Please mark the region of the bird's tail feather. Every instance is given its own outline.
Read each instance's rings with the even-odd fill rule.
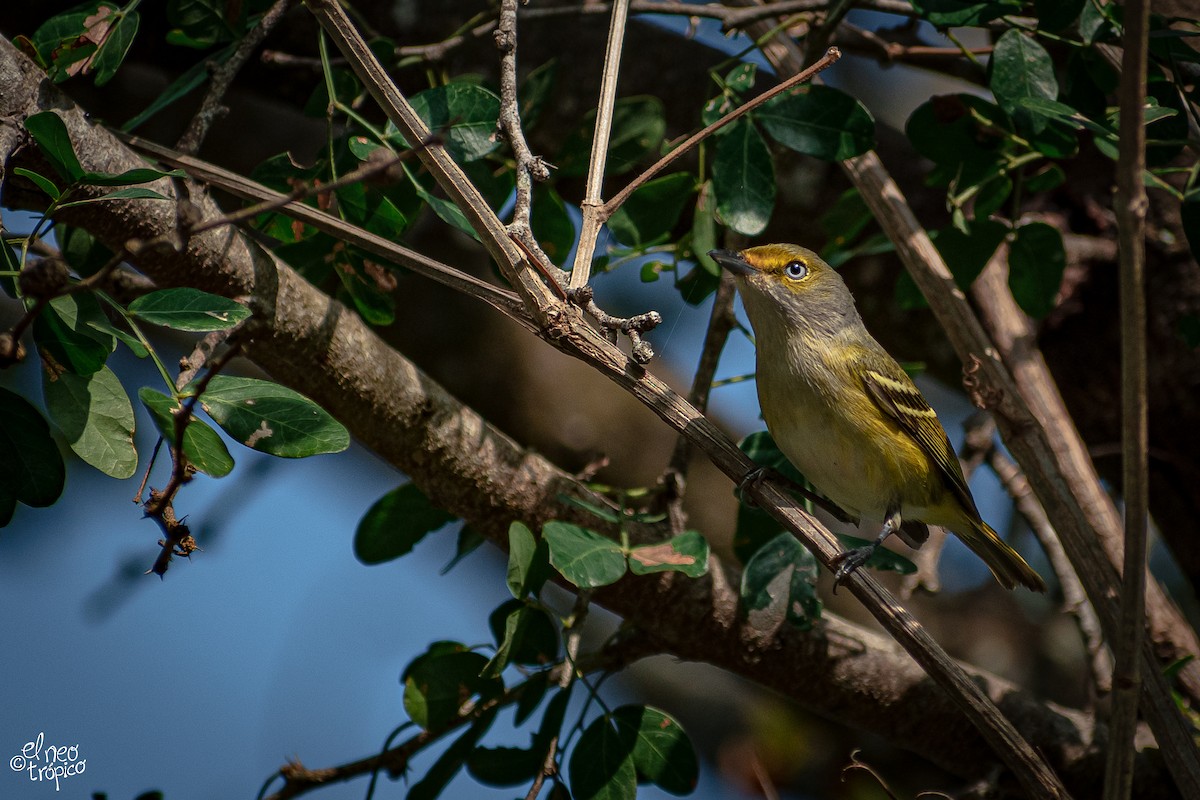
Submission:
[[[1017,583],[1034,591],[1046,592],[1046,586],[1040,575],[1032,569],[1018,553],[1006,544],[986,522],[978,521],[968,532],[959,533],[959,537],[986,563],[998,581],[1008,589],[1013,589]]]

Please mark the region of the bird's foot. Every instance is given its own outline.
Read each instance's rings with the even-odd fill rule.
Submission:
[[[757,507],[757,504],[750,495],[749,490],[758,488],[770,473],[778,474],[772,468],[762,466],[750,471],[739,483],[737,487],[738,495],[741,501],[753,508]]]
[[[875,552],[877,544],[872,544],[848,550],[836,556],[833,561],[835,568],[833,589],[835,593],[841,582],[867,563]]]

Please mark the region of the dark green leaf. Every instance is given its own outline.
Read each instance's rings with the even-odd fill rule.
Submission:
[[[632,756],[637,743],[636,733],[625,726],[617,728],[607,715],[597,718],[585,729],[575,746],[569,762],[570,787],[575,800],[633,800],[636,795],[637,776]]]
[[[1026,192],[1033,194],[1048,192],[1063,184],[1066,179],[1065,173],[1061,167],[1053,162],[1037,172],[1024,178],[1023,187]]]
[[[518,699],[516,709],[514,713],[514,726],[520,726],[530,717],[540,704],[550,686],[549,682],[550,674],[547,670],[530,675],[526,680]]]
[[[560,195],[551,187],[544,184],[540,184],[534,188],[531,211],[531,226],[535,237],[545,253],[554,264],[563,264],[574,244],[575,236],[575,226]]]
[[[495,135],[499,111],[499,97],[484,87],[472,83],[458,82],[422,91],[411,98],[411,104],[433,134],[444,134],[447,149],[457,161],[469,162],[483,157],[497,148],[498,144]]]
[[[742,579],[741,598],[744,605],[751,612],[784,606],[787,619],[793,624],[803,629],[811,628],[820,615],[822,605],[815,592],[818,570],[815,558],[789,531],[780,534],[759,549],[746,564]]]
[[[488,786],[503,787],[513,787],[532,781],[542,769],[546,755],[531,748],[524,749],[513,747],[477,747],[466,760],[467,771],[476,780]]]
[[[1032,222],[1019,227],[1010,246],[1009,259],[1009,285],[1014,297],[1023,310],[1034,318],[1043,317],[1053,309],[1065,268],[1065,253],[1061,233],[1054,227],[1042,222]]]
[[[168,41],[173,44],[200,49],[237,37],[238,16],[226,16],[235,9],[240,9],[242,5],[230,6],[223,0],[169,0],[166,7],[167,19],[173,30],[168,33]]]
[[[1035,116],[1030,117],[1027,107],[1023,106],[1021,101],[1026,98],[1057,99],[1058,86],[1053,63],[1047,51],[1032,37],[1016,29],[1009,29],[997,40],[991,61],[990,87],[1000,107],[1016,119],[1028,119],[1035,130],[1041,130],[1045,125],[1045,120]]]
[[[914,0],[913,6],[920,16],[940,28],[971,26],[980,26],[1000,16],[1013,13],[1019,10],[1020,3],[1003,2],[1005,0]]]
[[[9,485],[0,484],[0,528],[6,527],[10,523],[15,512],[17,501],[12,489]]]
[[[384,238],[395,241],[400,238],[410,222],[387,195],[362,183],[355,183],[340,188],[335,192],[339,209],[344,219]]]
[[[523,523],[514,521],[509,528],[509,556],[507,572],[507,585],[514,598],[523,599],[530,595],[537,597],[550,573],[548,546],[545,540],[536,540],[532,532]]]
[[[202,407],[231,437],[249,447],[281,457],[297,458],[326,453],[340,452],[349,446],[349,435],[345,428],[318,405],[297,392],[270,381],[219,375],[212,378],[200,400]]]
[[[622,518],[621,512],[608,506],[588,501],[581,498],[565,494],[560,494],[555,498],[563,503],[583,510],[603,521],[614,525],[619,523]]]
[[[724,85],[734,92],[743,93],[752,88],[756,79],[757,65],[750,63],[740,63],[729,71],[724,78]]]
[[[188,462],[198,470],[215,478],[223,477],[233,470],[234,462],[219,434],[206,423],[193,415],[186,428],[183,439],[183,450]],[[181,407],[174,399],[144,386],[138,393],[139,398],[149,412],[162,438],[171,446],[175,441],[175,412]]]
[[[1194,314],[1185,314],[1180,316],[1177,323],[1177,330],[1187,346],[1194,349],[1200,346],[1200,315]]]
[[[460,527],[456,542],[456,552],[453,558],[439,571],[440,576],[448,573],[462,560],[481,546],[487,541],[486,537],[469,525],[465,524]]]
[[[323,80],[317,83],[303,108],[303,113],[308,117],[325,118],[330,112],[329,83],[332,83],[334,94],[339,103],[345,107],[353,107],[363,88],[352,70],[343,68],[333,69],[329,82]]]
[[[387,493],[368,510],[357,526],[354,542],[355,555],[364,564],[380,564],[405,555],[430,532],[437,530],[454,520],[455,516],[432,505],[424,494],[410,482]]]
[[[619,544],[599,534],[575,525],[559,521],[550,521],[543,526],[542,534],[549,546],[551,564],[570,582],[580,588],[587,589],[607,585],[619,580],[626,572],[626,559]]]
[[[1078,18],[1085,4],[1089,4],[1089,0],[1035,0],[1036,15],[1039,29],[1054,32],[1061,31],[1066,28]]]
[[[719,140],[712,172],[717,212],[726,225],[735,231],[747,236],[756,236],[765,229],[774,207],[776,188],[771,157],[765,141],[752,123],[743,118],[732,124],[729,132]]]
[[[986,219],[977,219],[971,222],[966,233],[954,227],[945,228],[933,234],[933,241],[952,273],[959,288],[965,290],[974,282],[1005,237],[1009,229],[1007,225],[997,221]]]
[[[395,319],[395,301],[391,290],[395,288],[394,276],[384,266],[365,258],[356,250],[335,245],[329,261],[361,317],[370,325],[379,326],[390,325]]]
[[[821,224],[828,237],[827,247],[840,249],[850,244],[873,221],[874,217],[857,189],[852,188],[844,192],[827,212],[821,217]]]
[[[695,179],[687,172],[677,172],[651,180],[638,188],[608,221],[609,230],[620,243],[633,247],[642,247],[656,242],[662,238],[667,237],[678,221],[680,214],[695,190]]]
[[[31,40],[50,79],[58,84],[82,70],[82,63],[96,51],[96,43],[88,35],[95,24],[103,21],[96,12],[103,7],[108,14],[117,9],[112,4],[87,3],[51,17],[37,29]]]
[[[448,224],[479,242],[478,235],[459,207],[455,203],[437,196],[418,186],[417,191],[422,200],[430,206],[438,217]]]
[[[232,327],[250,316],[250,310],[245,306],[230,299],[189,287],[180,287],[154,291],[135,299],[128,307],[129,312],[138,318],[150,323],[180,330],[194,332],[224,330]]]
[[[934,162],[937,167],[930,176],[930,182],[936,185],[954,184],[964,188],[997,173],[1000,169],[1011,146],[1008,124],[999,108],[986,100],[970,94],[936,96],[916,109],[906,124],[906,134],[918,153]]]
[[[984,183],[976,194],[974,202],[974,216],[978,219],[985,219],[992,214],[998,211],[1011,194],[1013,187],[1013,180],[1006,175],[999,175]]]
[[[693,530],[689,530],[663,542],[638,546],[631,549],[628,556],[629,568],[633,574],[640,575],[666,571],[678,571],[690,577],[698,577],[707,573],[709,549],[707,540],[699,533]]]
[[[112,256],[112,251],[102,244],[90,233],[84,229],[59,223],[55,228],[55,235],[63,256],[76,274],[86,277],[92,275],[107,263]]]
[[[764,430],[749,434],[738,443],[739,449],[758,465],[772,469],[797,483],[804,483],[805,479],[780,450],[768,431]]]
[[[133,409],[128,396],[115,374],[106,366],[86,377],[67,372],[56,374],[43,370],[43,390],[48,414],[64,435],[71,448],[82,460],[111,477],[123,479],[133,475],[137,465],[137,452],[133,439],[135,423]]]
[[[605,175],[620,174],[629,170],[641,159],[661,145],[666,128],[663,106],[659,99],[651,96],[618,98],[614,105],[610,140],[605,166]],[[595,112],[593,108],[584,118],[577,130],[568,137],[555,161],[559,166],[558,175],[565,177],[578,177],[586,173],[595,125]]]
[[[61,495],[65,479],[65,468],[62,457],[50,433],[48,424],[36,408],[20,396],[6,389],[0,388],[0,486],[4,487],[0,501],[0,516],[11,517],[13,502],[18,501],[37,508],[52,505]]]
[[[496,717],[497,709],[493,708],[485,712],[470,726],[466,732],[452,743],[409,791],[406,800],[435,800],[462,768],[480,740],[488,730]]]
[[[519,103],[519,115],[524,128],[527,132],[534,127],[555,84],[557,73],[557,59],[552,59],[532,70],[525,78],[518,93]]]
[[[707,270],[702,264],[698,263],[688,274],[678,281],[676,285],[682,299],[690,305],[699,305],[709,296],[716,291],[720,278]]]
[[[917,568],[910,560],[893,551],[883,547],[876,547],[864,566],[869,568],[884,571],[892,571],[904,575],[913,574]],[[859,548],[872,543],[868,540],[838,533],[838,538],[845,548],[850,549]]]
[[[707,181],[699,187],[693,218],[690,244],[693,257],[699,267],[710,275],[719,279],[721,269],[707,253],[717,247],[715,210],[712,195],[712,181]],[[693,304],[699,303],[702,298],[690,299],[685,300]]]
[[[78,178],[79,182],[86,185],[105,186],[122,186],[152,182],[168,177],[183,178],[187,177],[185,172],[178,169],[166,171],[146,167],[132,169],[116,174],[92,172],[85,172]],[[109,194],[106,198],[112,198],[116,194]]]
[[[187,70],[166,87],[151,104],[124,124],[121,129],[126,132],[132,131],[161,111],[187,95],[207,81],[211,70],[224,63],[237,47],[235,43],[218,52],[205,57]]]
[[[40,313],[34,323],[34,339],[40,349],[49,354],[62,366],[77,374],[88,375],[100,369],[116,346],[114,338],[90,325],[91,321],[107,321],[95,297],[88,293],[75,293],[56,297]]]
[[[24,177],[32,182],[44,193],[53,200],[58,200],[61,196],[61,192],[54,182],[50,179],[40,174],[21,167],[17,167],[12,170],[14,175]]]
[[[559,642],[557,627],[544,610],[526,605],[522,600],[509,600],[493,611],[489,618],[489,626],[497,643],[497,652],[484,674],[490,677],[498,676],[508,663],[539,667],[553,663],[558,656]]]
[[[55,112],[46,111],[32,115],[25,120],[25,128],[35,140],[42,152],[60,175],[70,184],[76,181],[85,173],[76,155],[64,122]]]
[[[515,176],[513,171],[507,167],[498,167],[490,160],[480,160],[463,165],[463,170],[483,196],[490,208],[498,213],[505,206],[512,195],[515,185]]]
[[[137,33],[139,26],[139,15],[135,12],[121,14],[115,24],[110,28],[95,55],[91,66],[95,73],[94,79],[97,86],[104,85],[112,78],[123,61]]]
[[[61,209],[121,199],[128,200],[144,199],[163,200],[170,200],[165,195],[150,189],[139,187],[128,187],[130,188],[119,189],[100,196],[92,197],[60,204],[57,208]]]
[[[874,120],[865,106],[853,97],[839,90],[827,86],[813,85],[777,97],[766,103],[753,114],[769,135],[781,144],[798,152],[827,161],[845,160],[861,154],[874,147],[875,135]]]
[[[651,783],[672,794],[679,795],[689,794],[695,789],[699,776],[699,766],[695,751],[689,738],[676,720],[659,709],[640,705],[626,705],[612,712],[612,719],[618,729],[628,729],[635,738],[632,758],[639,780]]]
[[[1105,39],[1112,30],[1106,11],[1101,3],[1091,2],[1085,2],[1079,20],[1079,32],[1085,44],[1090,45],[1097,41]]]
[[[1200,199],[1192,199],[1181,204],[1180,211],[1182,227],[1194,260],[1200,262]]]
[[[465,702],[482,692],[494,691],[495,681],[479,678],[489,659],[478,653],[466,651],[430,654],[417,659],[408,669],[404,678],[404,706],[411,719],[424,729],[440,729],[452,722]]]

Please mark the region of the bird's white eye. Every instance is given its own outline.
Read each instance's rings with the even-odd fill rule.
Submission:
[[[784,271],[788,278],[795,280],[800,280],[807,276],[808,272],[807,266],[801,261],[797,260],[789,262],[785,267]]]

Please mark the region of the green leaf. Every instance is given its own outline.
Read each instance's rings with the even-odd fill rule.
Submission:
[[[534,236],[552,262],[556,264],[564,264],[574,244],[576,231],[575,226],[560,195],[551,187],[544,184],[534,186],[531,210],[531,225]]]
[[[91,326],[90,321],[107,321],[95,297],[89,293],[75,293],[54,297],[33,322],[34,339],[40,349],[49,354],[62,366],[79,375],[92,374],[101,368],[116,347],[115,338]]]
[[[64,122],[57,114],[50,110],[32,115],[25,120],[25,128],[35,140],[42,152],[60,175],[70,183],[76,181],[85,173],[76,155]]]
[[[61,196],[61,192],[54,182],[50,179],[37,173],[22,167],[17,167],[13,169],[13,174],[26,178],[35,184],[39,189],[53,200],[58,200]]]
[[[827,86],[813,85],[778,96],[765,104],[753,114],[769,135],[781,144],[798,152],[827,161],[839,161],[848,159],[866,152],[874,147],[875,139],[874,120],[864,105],[844,92]]]
[[[743,62],[731,69],[724,77],[724,86],[735,92],[742,93],[747,91],[753,86],[756,79],[757,65],[747,62]]]
[[[732,124],[728,133],[719,139],[712,172],[717,212],[726,225],[735,231],[747,236],[756,236],[765,229],[774,207],[776,188],[771,157],[765,141],[753,124],[743,118]]]
[[[712,196],[712,181],[706,181],[698,189],[693,217],[690,245],[693,257],[699,267],[711,276],[720,279],[721,268],[707,253],[717,247],[716,232],[715,205]],[[698,298],[687,301],[696,305],[702,298]]]
[[[135,425],[133,407],[117,376],[106,366],[88,376],[81,376],[66,372],[56,375],[49,371],[43,371],[43,390],[48,414],[64,435],[71,448],[82,460],[111,477],[124,479],[133,475],[137,466],[137,452],[133,439]]]
[[[119,189],[103,195],[60,204],[57,208],[61,209],[92,204],[121,199],[130,200],[140,199],[169,200],[165,195],[150,189],[139,187],[128,187],[130,188]]]
[[[349,446],[349,435],[345,428],[317,404],[296,392],[273,382],[256,379],[218,375],[212,378],[200,400],[201,406],[231,437],[249,447],[280,457],[297,458],[319,454],[340,452]],[[194,382],[189,388],[194,391]]]
[[[634,800],[636,795],[637,777],[632,755],[637,742],[636,734],[626,726],[617,727],[607,714],[596,719],[585,729],[575,746],[569,762],[570,787],[575,800]]]
[[[1200,346],[1200,315],[1194,314],[1184,314],[1179,317],[1176,328],[1180,336],[1188,347],[1194,349]]]
[[[1010,246],[1009,257],[1009,286],[1018,305],[1033,318],[1041,318],[1053,310],[1064,272],[1066,260],[1061,233],[1053,226],[1040,222],[1032,222],[1019,227]]]
[[[597,533],[575,525],[559,521],[549,521],[542,527],[542,535],[549,546],[550,563],[571,583],[582,589],[589,589],[610,584],[620,579],[626,571],[626,561],[621,545]]]
[[[762,430],[748,435],[738,443],[739,449],[758,465],[773,469],[796,483],[805,483],[805,478],[790,462],[778,447],[768,431]]]
[[[73,272],[84,277],[92,275],[104,266],[114,254],[85,229],[59,223],[54,230],[61,252]]]
[[[999,175],[982,184],[975,196],[973,212],[976,219],[985,219],[1000,209],[1012,193],[1013,181],[1008,175]]]
[[[128,307],[129,312],[136,317],[147,322],[178,330],[197,332],[223,330],[233,327],[250,316],[250,310],[245,306],[230,299],[189,287],[181,287],[153,291],[134,300]]]
[[[468,162],[482,158],[497,148],[496,130],[500,103],[498,96],[484,87],[471,83],[457,82],[423,91],[410,98],[411,105],[434,135],[444,133],[446,148],[457,161]]]
[[[466,701],[478,694],[494,692],[499,681],[481,678],[480,674],[489,662],[483,655],[469,651],[447,651],[441,646],[418,658],[408,667],[403,677],[405,710],[416,724],[425,729],[441,729],[456,719],[458,711]]]
[[[667,571],[678,571],[690,577],[698,577],[707,573],[709,549],[707,540],[699,533],[693,530],[688,530],[663,542],[638,546],[631,549],[628,556],[629,569],[635,576]]]
[[[53,504],[60,497],[65,481],[65,466],[58,448],[50,434],[49,426],[38,410],[22,397],[6,389],[0,388],[0,482],[4,496],[0,503],[1,516],[11,517],[11,508],[16,501],[35,507],[45,507]]]
[[[206,423],[193,415],[184,432],[183,449],[186,459],[198,470],[215,478],[223,477],[231,472],[234,466],[234,461],[219,434]],[[171,397],[144,386],[138,393],[139,398],[151,415],[153,421],[163,439],[172,446],[175,440],[175,414],[182,406]]]
[[[432,505],[426,496],[414,485],[409,483],[390,491],[372,505],[358,524],[354,540],[354,553],[362,563],[370,565],[383,563],[407,554],[429,533],[438,530],[456,519],[454,515]]]
[[[1046,124],[1045,120],[1030,114],[1027,107],[1021,104],[1024,98],[1037,98],[1054,101],[1059,93],[1052,59],[1046,50],[1032,37],[1016,29],[1009,29],[997,40],[990,64],[991,68],[990,87],[1000,107],[1017,120],[1030,120],[1034,130],[1040,131]]]
[[[105,3],[87,3],[51,17],[36,30],[31,41],[49,78],[56,83],[64,81],[81,70],[83,62],[96,52],[96,43],[89,35],[99,20],[97,12],[101,7],[113,12],[115,6]]]
[[[537,709],[549,688],[550,672],[543,671],[534,674],[527,679],[518,699],[514,716],[514,726],[521,726]]]
[[[550,573],[548,543],[544,540],[537,540],[527,526],[520,522],[514,521],[509,528],[509,556],[506,581],[511,594],[517,599],[523,599],[530,595],[537,597]]]
[[[1000,0],[913,0],[913,7],[921,17],[940,28],[971,26],[978,27],[998,17],[1016,12],[1019,8],[1019,3]]]
[[[621,174],[634,167],[646,155],[660,146],[666,131],[666,125],[662,101],[649,95],[618,98],[614,105],[611,133],[605,167],[605,175]],[[585,116],[579,127],[568,137],[555,161],[559,165],[558,174],[563,177],[579,177],[586,173],[594,133],[596,113],[593,108]]]
[[[788,621],[802,629],[809,629],[819,617],[822,605],[815,592],[818,569],[816,559],[789,531],[778,535],[758,550],[746,564],[742,579],[741,596],[744,606],[751,611],[761,611],[784,603]]]
[[[336,246],[329,255],[329,261],[361,317],[370,325],[379,326],[390,325],[395,319],[395,301],[391,291],[395,288],[394,277],[388,268],[362,256],[356,249]]]
[[[609,230],[620,243],[633,247],[641,247],[654,243],[668,236],[678,221],[683,209],[695,190],[695,179],[687,172],[677,172],[651,180],[638,188],[608,221]]]
[[[683,795],[693,792],[699,779],[699,766],[695,751],[690,739],[674,718],[659,709],[641,705],[628,705],[616,709],[611,716],[618,729],[632,733],[634,740],[632,759],[639,780],[651,783],[672,794]]]
[[[876,547],[867,561],[864,565],[868,568],[883,571],[892,571],[903,575],[914,574],[917,569],[916,565],[908,559],[895,552],[884,547]],[[871,541],[857,537],[841,534],[836,535],[845,548],[850,549],[858,548],[871,544]]]
[[[1037,172],[1024,178],[1023,183],[1023,189],[1030,194],[1037,194],[1051,191],[1064,183],[1066,179],[1065,171],[1057,164],[1051,162]]]
[[[821,225],[828,237],[827,248],[840,249],[850,245],[874,219],[860,192],[855,187],[845,191],[834,204],[821,218]]]
[[[970,222],[967,233],[953,227],[947,227],[932,234],[933,241],[953,275],[959,288],[966,290],[980,274],[1009,231],[1008,225],[989,219],[977,219]]]

